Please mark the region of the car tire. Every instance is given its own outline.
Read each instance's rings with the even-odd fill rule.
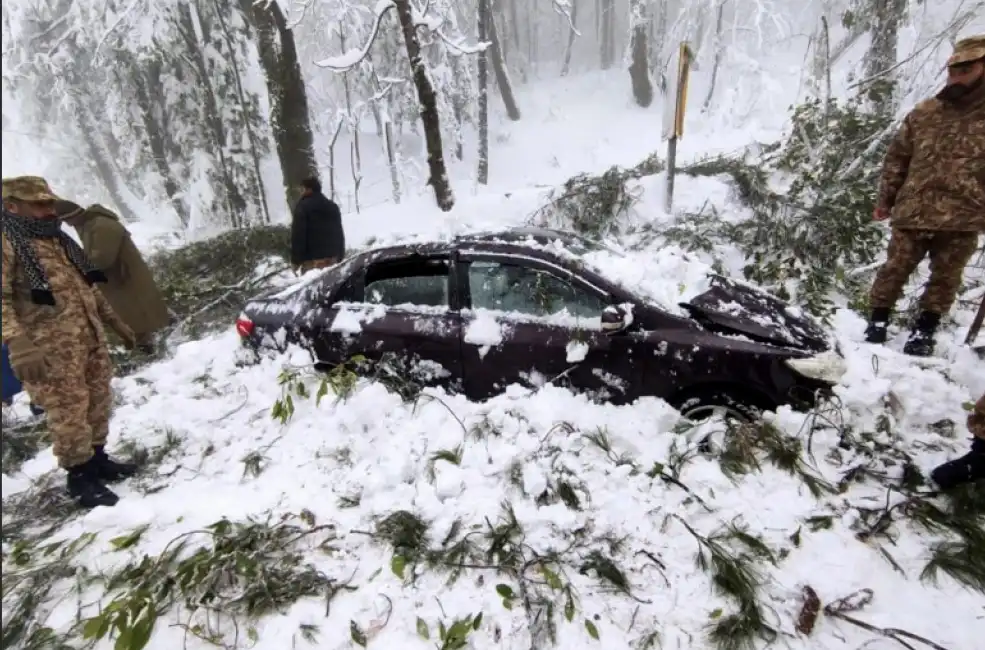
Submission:
[[[694,393],[677,401],[674,405],[680,412],[683,417],[697,422],[705,420],[715,415],[720,415],[744,422],[752,422],[760,418],[763,409],[748,400],[741,400],[726,391],[715,390],[710,392]]]
[[[738,424],[743,424],[753,422],[760,418],[764,408],[761,401],[753,399],[739,399],[735,393],[727,390],[713,389],[683,395],[672,403],[682,415],[682,419],[690,420],[696,425],[716,415],[720,415]],[[713,442],[714,435],[710,433],[702,438],[695,440],[699,452],[703,454],[713,454],[716,446]]]

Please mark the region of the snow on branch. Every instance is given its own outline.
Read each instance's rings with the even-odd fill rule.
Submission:
[[[577,36],[580,37],[581,35],[580,31],[576,28],[571,14],[572,8],[570,0],[552,0],[552,6],[554,11],[565,18],[571,31]]]
[[[315,62],[316,66],[330,69],[337,72],[345,72],[352,69],[367,57],[380,31],[383,19],[389,11],[396,7],[391,0],[379,0],[374,10],[374,21],[371,33],[362,47],[352,49],[338,56],[326,58]],[[441,17],[428,15],[432,3],[428,0],[422,10],[411,5],[412,18],[415,27],[424,27],[437,36],[449,49],[454,56],[476,54],[483,51],[490,46],[491,42],[482,42],[471,45],[466,44],[464,38],[454,40],[447,36],[441,28],[444,21]],[[567,0],[556,0],[561,3]]]
[[[380,29],[383,19],[390,10],[396,8],[392,0],[379,0],[374,10],[374,23],[370,34],[362,48],[355,48],[335,57],[330,57],[314,62],[316,66],[327,68],[339,72],[345,72],[353,68],[367,57]]]

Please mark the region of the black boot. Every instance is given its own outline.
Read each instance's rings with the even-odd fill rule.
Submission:
[[[91,459],[83,464],[68,468],[67,488],[70,497],[83,508],[90,509],[100,506],[112,507],[116,505],[119,500],[118,496],[106,487],[104,483],[98,478],[97,471],[94,460]]]
[[[948,490],[965,483],[985,479],[985,440],[977,438],[972,442],[972,451],[961,457],[943,464],[933,470],[931,476],[935,483],[943,490]]]
[[[94,454],[92,460],[95,468],[96,474],[100,480],[111,483],[118,482],[137,474],[138,468],[135,464],[118,462],[110,458],[107,454],[103,445],[98,445],[93,447]]]
[[[925,311],[920,313],[903,348],[904,354],[912,356],[927,357],[933,354],[935,347],[935,342],[934,338],[941,319],[941,314]]]
[[[865,331],[865,342],[875,344],[882,344],[886,342],[888,335],[888,328],[891,310],[888,308],[874,308],[871,313],[868,325]]]

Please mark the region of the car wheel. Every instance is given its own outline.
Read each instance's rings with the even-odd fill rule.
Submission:
[[[738,400],[727,393],[716,391],[705,394],[695,395],[683,400],[677,407],[683,417],[696,422],[704,421],[714,417],[720,417],[724,419],[739,422],[752,422],[759,418],[761,413],[760,409],[745,402]]]
[[[726,423],[727,427],[735,426],[756,421],[763,411],[748,400],[741,400],[726,391],[715,390],[693,394],[684,397],[674,404],[681,414],[683,419],[689,420],[696,425],[714,418],[719,418]],[[717,438],[727,433],[710,433],[694,440],[699,451],[704,454],[711,454],[717,446],[723,444],[723,440]]]

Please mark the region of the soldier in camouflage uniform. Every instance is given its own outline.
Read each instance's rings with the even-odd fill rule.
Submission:
[[[932,478],[942,489],[949,489],[961,484],[985,479],[985,393],[974,406],[972,413],[967,417],[967,426],[973,437],[971,452],[962,457],[948,462],[936,468],[932,473]]]
[[[961,284],[964,269],[978,247],[978,234],[985,231],[985,34],[958,41],[948,63],[948,84],[936,97],[920,103],[907,116],[887,151],[874,218],[878,221],[891,219],[892,231],[887,260],[877,273],[870,295],[871,315],[865,339],[872,344],[886,342],[890,315],[909,277],[924,258],[929,255],[931,275],[920,302],[920,312],[904,349],[905,354],[928,357],[934,351],[934,336],[942,316],[950,310]]]
[[[135,344],[134,335],[93,284],[106,281],[103,273],[93,268],[79,245],[63,231],[54,211],[56,198],[45,180],[39,177],[25,176],[2,179],[2,338],[8,343],[11,367],[33,399],[46,410],[56,458],[68,475],[68,492],[82,507],[113,506],[119,499],[105,484],[134,474],[136,467],[109,459],[104,447],[109,429],[112,369],[102,323],[107,322],[131,349]]]

